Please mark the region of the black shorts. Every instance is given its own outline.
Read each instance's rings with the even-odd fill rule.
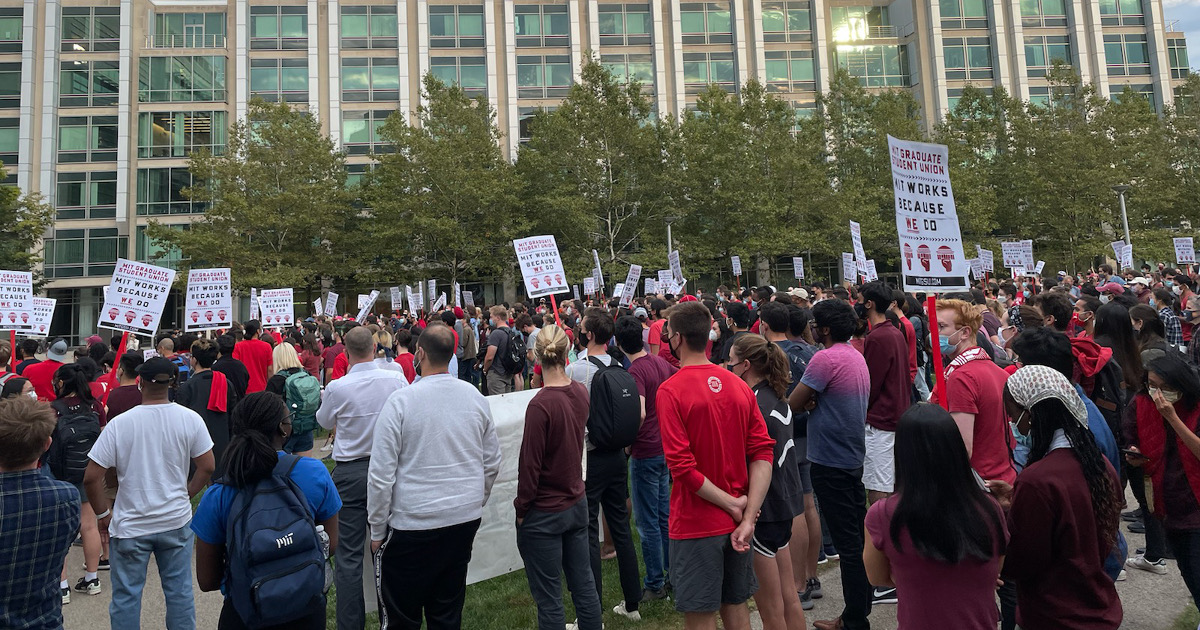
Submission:
[[[755,532],[752,543],[752,549],[757,553],[768,558],[774,558],[779,551],[787,547],[791,539],[793,521],[759,521],[755,527]]]
[[[730,534],[704,538],[680,540],[670,539],[670,551],[671,581],[675,591],[675,608],[680,613],[708,613],[718,611],[722,605],[733,605],[745,603],[757,591],[758,585],[753,569],[751,552],[739,553],[732,548]]]

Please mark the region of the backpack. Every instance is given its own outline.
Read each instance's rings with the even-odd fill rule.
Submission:
[[[301,368],[286,378],[284,388],[284,399],[289,408],[293,410],[295,415],[292,421],[293,433],[302,433],[315,429],[317,424],[315,415],[321,404],[321,388],[320,381]]]
[[[641,405],[636,380],[619,362],[614,360],[611,365],[606,365],[596,357],[588,357],[588,361],[598,368],[591,380],[589,417],[587,422],[588,438],[596,450],[609,451],[619,450],[630,446],[636,441],[641,423]]]
[[[523,373],[526,361],[527,351],[523,337],[509,326],[504,329],[508,338],[508,342],[502,352],[500,359],[501,365],[507,374],[513,375]]]
[[[788,359],[792,382],[788,385],[787,394],[789,395],[800,381],[806,369],[809,362],[816,353],[816,349],[807,344],[802,344],[789,340],[785,340],[781,342],[776,342],[785,353]]]
[[[325,574],[324,555],[307,499],[289,475],[301,458],[297,455],[281,455],[271,475],[250,487],[242,488],[233,499],[226,528],[226,591],[234,608],[247,627],[254,628],[285,623],[306,614],[316,598],[323,596]]]
[[[178,368],[178,376],[175,385],[176,388],[186,382],[190,375],[190,354],[186,353],[178,353],[169,360]]]
[[[59,401],[51,403],[58,416],[57,424],[46,460],[51,472],[56,479],[78,485],[82,483],[89,460],[88,456],[101,431],[98,415],[89,408],[77,413],[72,413]]]
[[[1128,401],[1122,369],[1113,357],[1093,376],[1090,392],[1087,384],[1081,383],[1088,397],[1096,406],[1115,436],[1119,439],[1121,435],[1121,419]]]
[[[0,376],[0,386],[2,386],[10,379],[18,375],[13,372],[8,372]]]

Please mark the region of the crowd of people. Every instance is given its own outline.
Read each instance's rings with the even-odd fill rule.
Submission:
[[[325,628],[328,588],[335,586],[338,630],[365,628],[367,596],[376,598],[383,628],[461,628],[471,551],[503,459],[488,396],[531,389],[519,453],[513,527],[540,630],[603,628],[603,562],[615,558],[621,599],[610,614],[640,622],[642,605],[669,599],[691,629],[747,630],[751,597],[766,630],[799,630],[823,593],[817,566],[834,559],[841,576],[841,614],[812,624],[819,630],[870,628],[872,606],[896,604],[900,628],[1117,629],[1124,615],[1115,585],[1131,569],[1162,576],[1173,559],[1194,600],[1200,593],[1200,345],[1192,342],[1200,311],[1194,276],[1166,265],[1118,274],[1104,264],[1093,273],[979,282],[967,292],[937,296],[931,322],[922,296],[881,283],[707,291],[633,298],[544,301],[370,315],[365,321],[316,315],[290,329],[264,329],[257,319],[205,334],[163,332],[148,349],[94,336],[75,349],[62,339],[0,347],[0,628],[59,628],[71,596],[102,594],[101,572],[108,571],[113,628],[139,628],[149,557],[155,556],[170,630],[196,627],[193,585],[225,595],[218,628]],[[367,557],[372,557],[377,592],[364,596],[362,580]],[[1128,549],[1121,524],[1147,537],[1145,549]],[[67,551],[79,539],[83,567],[68,565]],[[563,577],[577,618],[565,618]]]

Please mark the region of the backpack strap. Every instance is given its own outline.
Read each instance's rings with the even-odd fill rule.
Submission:
[[[277,463],[272,473],[273,475],[288,478],[300,460],[300,455],[286,454],[280,455]]]
[[[589,362],[596,366],[598,370],[613,366],[611,364],[604,364],[598,357],[592,356],[588,356],[587,358]]]

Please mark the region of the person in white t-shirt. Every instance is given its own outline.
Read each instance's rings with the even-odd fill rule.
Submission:
[[[84,485],[97,517],[102,540],[110,541],[112,594],[109,611],[112,628],[137,630],[140,626],[142,594],[150,555],[154,554],[166,602],[166,627],[170,630],[192,630],[195,624],[192,566],[193,534],[189,527],[192,516],[190,500],[206,486],[214,470],[213,443],[203,419],[196,412],[168,400],[168,389],[178,375],[178,368],[166,358],[153,357],[136,369],[141,381],[142,403],[107,424],[90,452]],[[110,506],[103,480],[109,470],[115,471],[120,488],[115,505]],[[189,466],[195,465],[195,474],[188,480]]]

